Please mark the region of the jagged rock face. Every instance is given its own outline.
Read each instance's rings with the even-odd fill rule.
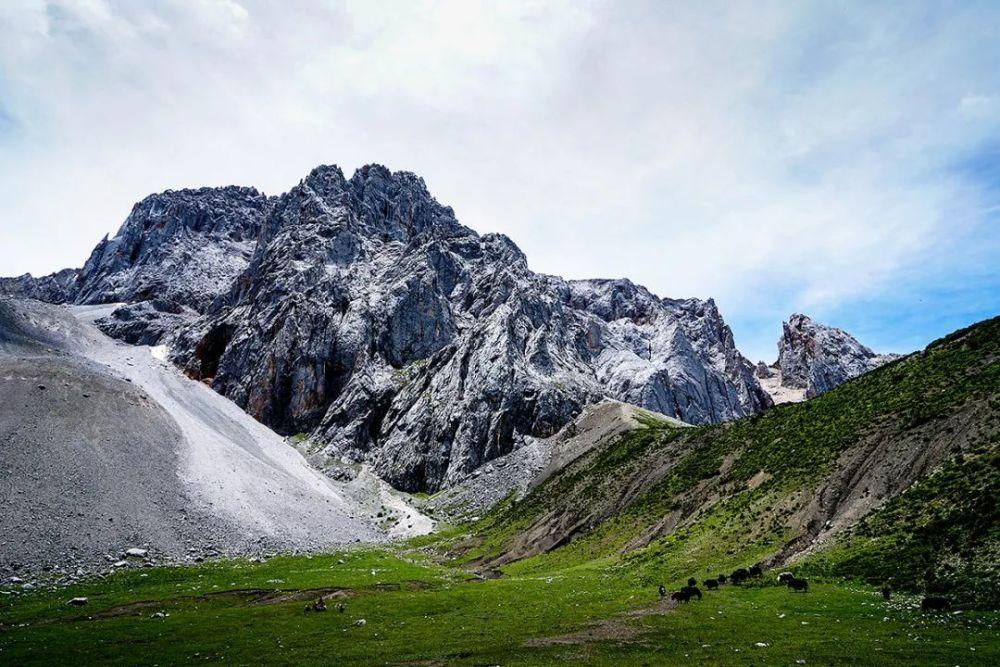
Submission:
[[[152,195],[137,203],[114,238],[105,237],[95,248],[82,269],[68,269],[36,279],[28,274],[20,277],[0,279],[0,293],[58,303],[96,304],[122,302],[133,304],[117,310],[98,324],[106,333],[130,343],[154,344],[166,335],[206,311],[214,299],[228,291],[233,281],[248,266],[262,222],[270,212],[273,202],[253,188],[230,186],[222,188],[170,191]]]
[[[138,302],[154,299],[190,307],[202,313],[213,300],[228,289],[234,278],[245,269],[255,246],[261,223],[269,211],[271,202],[254,188],[230,187],[172,191],[149,196],[135,206],[115,237],[100,241],[80,272],[73,301],[80,303]]]
[[[774,369],[770,367],[763,361],[758,361],[758,362],[754,370],[755,376],[759,379],[769,379],[775,377],[776,373]]]
[[[531,272],[521,251],[504,235],[479,235],[458,223],[451,209],[433,200],[419,177],[374,166],[362,168],[348,181],[337,167],[320,167],[278,201],[260,229],[259,242],[248,267],[202,319],[180,333],[172,343],[174,360],[268,424],[284,433],[310,431],[331,455],[372,463],[379,474],[406,490],[435,490],[467,476],[475,468],[522,445],[528,438],[552,435],[588,404],[607,396],[639,405],[694,423],[715,422],[751,414],[770,404],[712,301],[660,299],[627,281],[568,281]]]
[[[779,358],[775,365],[780,372],[782,387],[805,389],[806,397],[811,398],[830,390],[847,380],[872,370],[899,357],[895,354],[879,355],[863,345],[843,330],[813,322],[808,316],[794,313],[783,326],[783,333],[778,342]]]
[[[75,285],[79,274],[79,269],[64,269],[56,273],[36,278],[29,273],[16,277],[0,278],[0,294],[23,298],[30,298],[42,301],[59,304],[71,301],[75,295]]]
[[[126,304],[117,308],[108,316],[97,319],[95,323],[101,331],[112,337],[134,345],[154,345],[170,334],[189,324],[198,317],[198,313],[192,309],[173,302],[155,299],[131,304]]]
[[[626,280],[587,280],[570,282],[573,306],[601,318],[608,325],[602,331],[603,348],[596,359],[597,377],[610,397],[657,411],[693,424],[713,423],[756,412],[771,404],[753,376],[753,367],[736,349],[730,328],[724,323],[714,301],[661,299]]]
[[[0,278],[0,293],[58,303],[98,304],[102,303],[155,301],[153,309],[161,313],[184,306],[203,313],[215,298],[227,291],[235,278],[246,268],[255,247],[261,223],[270,211],[273,201],[252,188],[230,186],[222,188],[170,191],[152,195],[136,204],[114,238],[101,239],[82,269],[67,269],[37,278],[27,274],[14,278]]]

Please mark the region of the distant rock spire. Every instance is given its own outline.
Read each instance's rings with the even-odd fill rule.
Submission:
[[[783,332],[778,342],[779,358],[771,367],[759,362],[756,372],[762,386],[771,393],[776,403],[814,397],[826,392],[846,381],[876,368],[900,356],[893,354],[877,354],[843,330],[817,323],[804,314],[793,313],[783,325]]]

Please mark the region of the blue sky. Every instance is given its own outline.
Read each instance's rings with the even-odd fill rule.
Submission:
[[[536,270],[572,277],[628,277],[663,296],[715,297],[742,350],[752,358],[773,359],[781,321],[794,311],[845,328],[879,351],[909,351],[957,328],[1000,311],[1000,3],[746,2],[284,2],[164,0],[160,2],[11,0],[0,4],[0,274],[42,273],[81,263],[100,236],[117,228],[137,199],[162,189],[235,183],[256,186],[271,194],[286,190],[318,163],[337,163],[349,171],[371,161],[421,174],[438,199],[453,206],[462,222],[480,231],[504,231],[520,245]]]

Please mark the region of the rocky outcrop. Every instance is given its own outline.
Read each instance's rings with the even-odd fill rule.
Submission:
[[[195,310],[172,301],[155,299],[120,306],[104,317],[97,319],[95,323],[101,331],[110,336],[134,345],[155,345],[170,334],[189,324],[197,318],[198,314]]]
[[[116,235],[99,243],[79,274],[74,301],[80,303],[138,302],[153,299],[172,302],[203,312],[213,300],[228,289],[234,278],[245,269],[254,249],[261,223],[271,208],[270,200],[254,188],[231,187],[173,191],[150,196],[137,204]]]
[[[320,167],[272,205],[249,266],[205,316],[171,342],[175,361],[275,429],[287,433],[309,431],[331,456],[371,463],[380,475],[406,490],[435,490],[464,478],[481,465],[523,445],[529,438],[551,436],[588,404],[609,396],[697,424],[735,419],[770,405],[712,301],[661,299],[626,280],[568,281],[531,272],[521,251],[503,235],[480,235],[458,223],[451,209],[433,200],[420,177],[374,165],[360,169],[348,180],[337,167]]]
[[[783,326],[783,333],[778,342],[779,358],[771,368],[758,363],[757,375],[765,389],[784,388],[783,397],[811,398],[830,390],[847,380],[872,370],[899,357],[894,354],[877,354],[857,341],[854,337],[840,329],[820,324],[801,314],[793,314]],[[763,378],[774,378],[773,382],[765,382]],[[776,394],[775,402],[783,402]]]
[[[105,237],[95,248],[82,269],[68,269],[52,275],[35,278],[29,275],[0,280],[0,293],[58,303],[96,304],[122,302],[148,304],[111,315],[104,330],[129,342],[156,342],[167,331],[192,319],[181,314],[205,312],[214,299],[228,290],[233,281],[247,266],[254,249],[262,221],[270,211],[272,200],[252,188],[230,187],[169,191],[149,196],[136,204],[114,238]]]
[[[642,427],[644,423],[671,424],[679,428],[687,425],[628,404],[612,400],[605,400],[588,406],[556,434],[546,439],[535,439],[528,445],[489,462],[474,471],[470,477],[460,483],[433,495],[424,504],[423,509],[435,517],[451,523],[474,520],[506,498],[521,499],[526,493],[592,450],[628,431]]]
[[[58,304],[72,301],[75,295],[75,286],[79,273],[79,269],[64,269],[58,272],[37,278],[28,273],[20,276],[7,278],[0,278],[0,294],[14,297],[27,298]]]

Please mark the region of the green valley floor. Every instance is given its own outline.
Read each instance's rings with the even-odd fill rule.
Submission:
[[[189,567],[131,569],[94,582],[54,591],[27,591],[0,595],[0,664],[325,664],[462,665],[615,664],[822,665],[839,664],[920,665],[1000,665],[1000,615],[996,612],[921,613],[915,596],[898,595],[888,602],[871,587],[845,580],[812,581],[809,593],[795,593],[773,584],[772,572],[754,584],[705,592],[703,600],[678,605],[660,600],[655,582],[635,577],[616,560],[594,561],[560,570],[512,567],[498,578],[484,578],[459,567],[442,563],[441,551],[415,543],[383,550],[359,550],[335,554],[277,557],[265,562],[221,561]],[[304,611],[316,598],[324,598],[327,612]],[[85,607],[70,606],[68,600],[80,596],[89,598]],[[682,584],[676,580],[662,582],[672,589]],[[699,581],[710,574],[691,572]]]

